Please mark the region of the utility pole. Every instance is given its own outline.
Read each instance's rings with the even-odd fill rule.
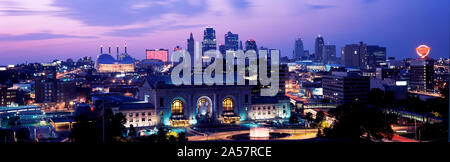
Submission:
[[[417,140],[418,139],[417,136],[417,128],[416,121],[417,120],[413,119],[414,121],[415,135],[415,139]]]
[[[103,91],[102,96],[103,96],[102,103],[102,140],[104,144],[105,142],[105,125],[104,123],[105,119],[104,121],[105,116],[104,109],[105,109],[104,105],[105,99],[105,94]]]

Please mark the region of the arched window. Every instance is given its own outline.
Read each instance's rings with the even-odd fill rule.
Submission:
[[[230,98],[226,98],[225,100],[224,98],[223,105],[223,111],[233,111],[234,109],[234,103],[232,99]]]
[[[184,106],[182,101],[180,100],[174,100],[172,103],[171,107],[172,111],[172,114],[179,114],[183,113]]]

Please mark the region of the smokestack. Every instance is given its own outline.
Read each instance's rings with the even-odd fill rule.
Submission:
[[[125,53],[127,53],[127,44],[125,43],[124,47],[125,45]]]
[[[116,48],[117,50],[117,60],[119,60],[119,46],[118,44]]]
[[[104,53],[103,52],[103,46],[101,44],[100,50],[100,54]]]

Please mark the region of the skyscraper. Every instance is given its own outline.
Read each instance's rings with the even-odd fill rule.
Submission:
[[[331,75],[326,75],[322,78],[323,94],[324,99],[339,103],[364,102],[368,102],[368,96],[370,89],[370,77],[361,76],[356,73],[352,72],[332,72]]]
[[[227,49],[226,45],[221,44],[220,46],[219,44],[219,50],[222,55],[225,55],[227,50]]]
[[[410,73],[410,86],[411,90],[415,91],[426,92],[433,92],[434,90],[434,82],[433,84],[434,78],[434,60],[427,58],[423,58],[425,59],[419,59],[411,61],[409,73]]]
[[[307,59],[307,55],[306,57],[304,53],[304,48],[302,39],[300,38],[296,40],[295,43],[294,49],[293,58],[295,61],[299,61],[305,59]]]
[[[243,50],[243,46],[242,41],[239,41],[239,49],[242,50]]]
[[[239,38],[238,34],[234,34],[230,32],[229,31],[226,35],[225,33],[225,49],[228,50],[233,50],[235,51],[239,49]]]
[[[336,45],[325,45],[323,48],[323,54],[322,59],[323,57],[323,63],[326,64],[332,64],[336,63]]]
[[[245,51],[252,50],[256,50],[254,51],[258,53],[258,50],[255,40],[251,39],[250,39],[246,41],[245,44]]]
[[[369,58],[367,59],[368,63],[371,68],[379,67],[380,65],[380,63],[386,62],[386,47],[382,47],[375,45],[368,45],[367,48],[367,54]]]
[[[205,52],[209,50],[215,50],[217,49],[216,44],[216,37],[215,30],[211,27],[208,26],[204,31],[204,35],[202,44],[202,48],[203,52]]]
[[[195,66],[194,65],[194,60],[195,52],[194,54],[195,43],[192,32],[191,31],[189,39],[187,39],[187,53],[188,51],[191,58],[191,67]]]
[[[324,41],[323,37],[320,35],[319,34],[315,41],[315,55],[314,53],[315,59],[316,61],[321,62],[322,60],[323,53]]]
[[[342,47],[341,51],[342,57],[341,55],[342,63],[343,65],[347,67],[358,68],[362,69],[366,69],[365,67],[367,62],[366,60],[367,50],[366,45],[362,42],[359,43],[361,44],[353,44]]]

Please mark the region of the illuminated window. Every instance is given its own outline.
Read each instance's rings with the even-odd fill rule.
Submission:
[[[172,114],[179,114],[183,113],[183,108],[184,108],[183,104],[181,100],[174,100],[172,103],[172,108],[171,106],[172,110]]]
[[[226,98],[223,102],[223,110],[226,111],[233,111],[234,109],[234,103],[232,99],[230,98]]]

